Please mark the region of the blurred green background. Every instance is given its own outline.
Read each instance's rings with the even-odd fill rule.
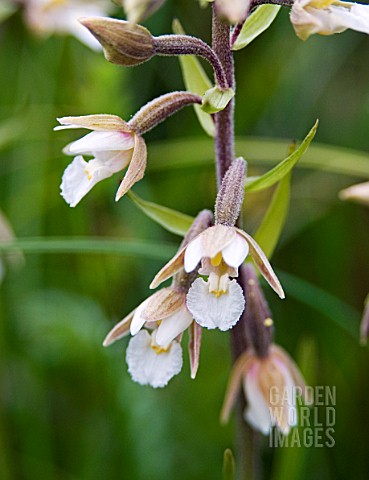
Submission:
[[[98,185],[74,210],[68,207],[59,194],[60,176],[70,160],[60,152],[65,144],[81,135],[81,131],[52,132],[58,116],[97,113],[116,113],[127,120],[145,102],[168,91],[184,88],[177,59],[159,57],[137,68],[125,70],[108,62],[72,38],[58,37],[42,40],[30,35],[18,11],[0,25],[0,206],[18,237],[108,237],[147,241],[140,255],[70,253],[26,254],[24,264],[9,268],[0,289],[0,472],[1,480],[98,480],[221,479],[223,450],[234,447],[234,424],[219,426],[218,418],[230,367],[229,334],[205,331],[199,374],[191,381],[184,339],[185,366],[163,391],[133,384],[127,372],[124,358],[127,339],[106,350],[100,345],[107,331],[149,294],[148,283],[181,241],[145,217],[127,197],[115,205],[114,196],[119,180],[116,176]],[[294,169],[292,199],[287,225],[273,259],[288,296],[282,303],[269,289],[265,289],[276,323],[276,340],[297,360],[309,384],[337,386],[335,448],[270,448],[266,438],[261,438],[265,479],[366,479],[369,471],[369,402],[368,349],[359,345],[359,322],[365,296],[369,290],[369,211],[363,207],[338,201],[337,191],[361,179],[312,169]],[[314,37],[304,43],[297,39],[289,22],[287,10],[282,12],[269,30],[246,49],[236,53],[237,98],[236,131],[238,136],[283,137],[288,141],[303,138],[317,117],[321,121],[315,141],[369,151],[369,37],[351,32],[329,37]],[[185,153],[171,162],[170,142],[180,139],[190,145],[193,138],[209,143],[192,110],[187,108],[146,135],[149,153],[147,175],[134,189],[141,197],[192,215],[213,205],[216,185],[210,158],[202,158],[197,167]],[[172,19],[178,16],[187,32],[210,40],[210,10],[200,10],[195,1],[171,0],[146,23],[154,34],[170,33]],[[245,196],[244,227],[252,233],[269,204],[270,192]],[[250,162],[251,175],[266,169]]]

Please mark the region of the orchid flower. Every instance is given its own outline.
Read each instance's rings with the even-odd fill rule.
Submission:
[[[25,11],[25,20],[29,27],[37,34],[43,36],[54,34],[70,34],[74,36],[89,47],[95,50],[100,50],[101,46],[97,40],[91,36],[79,22],[78,19],[82,17],[93,16],[99,17],[108,15],[112,8],[111,2],[104,0],[23,0]]]
[[[297,425],[298,417],[295,396],[297,392],[301,393],[306,404],[311,404],[312,400],[309,389],[306,388],[304,380],[296,365],[286,352],[280,347],[272,344],[266,357],[257,356],[253,351],[247,351],[239,357],[234,366],[221,414],[221,421],[226,423],[237,398],[240,387],[242,386],[247,404],[244,414],[245,418],[252,427],[266,435],[270,432],[272,426],[276,426],[283,434],[287,435],[292,427]]]
[[[138,181],[143,178],[146,166],[146,160],[147,152],[145,143],[142,137],[136,134],[132,128],[118,116],[112,115],[89,115],[76,117],[65,117],[57,119],[62,126],[55,127],[55,130],[81,128],[86,128],[93,131],[66,146],[63,152],[69,155],[76,155],[73,161],[64,172],[61,185],[61,195],[71,207],[75,207],[86,194],[99,182],[128,167],[126,174],[118,189],[116,196],[116,202]],[[87,162],[83,159],[83,155],[93,156],[93,159]]]
[[[313,34],[329,35],[345,31],[346,29],[350,29],[369,34],[369,5],[331,0],[295,0],[291,11],[290,18],[297,36],[304,40]]]

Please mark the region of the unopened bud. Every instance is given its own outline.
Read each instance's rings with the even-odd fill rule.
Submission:
[[[100,17],[92,17],[80,20],[81,24],[87,28],[101,44],[103,48],[105,57],[109,62],[124,66],[133,66],[138,65],[152,58],[154,54],[154,41],[150,32],[144,27],[125,21]]]
[[[157,10],[161,7],[165,0],[123,0],[123,7],[126,13],[128,21],[135,23],[139,23],[147,18],[151,15]]]
[[[269,349],[272,342],[274,330],[270,311],[252,264],[247,264],[242,267],[242,281],[246,302],[246,307],[244,313],[244,324],[246,332],[247,343],[256,352],[259,357],[264,357],[268,355]]]
[[[222,224],[230,226],[234,226],[239,216],[244,196],[244,188],[247,164],[241,156],[233,161],[223,178],[217,197],[215,208],[215,219],[217,224]]]

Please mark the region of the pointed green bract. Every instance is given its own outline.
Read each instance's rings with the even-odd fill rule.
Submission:
[[[203,97],[202,101],[202,105],[201,107],[204,112],[211,114],[217,113],[225,108],[234,96],[234,91],[230,88],[225,90],[221,90],[218,86],[216,86],[206,91]]]
[[[306,151],[315,135],[318,125],[318,119],[313,127],[300,145],[295,151],[273,168],[260,177],[253,177],[246,179],[245,188],[247,192],[257,191],[265,189],[270,187],[279,181],[290,172]]]
[[[273,195],[268,209],[259,227],[254,235],[254,237],[264,252],[268,259],[270,259],[274,251],[284,227],[286,220],[290,202],[290,183],[291,171],[279,183]]]
[[[212,88],[212,83],[197,58],[191,55],[184,56],[178,56],[183,77],[183,79],[186,89],[191,92],[203,96],[208,90]],[[214,137],[215,131],[214,123],[210,115],[204,111],[202,109],[200,105],[194,105],[194,109],[200,123],[205,132],[210,136]],[[185,33],[179,21],[174,19],[173,26],[173,31],[177,34],[183,34]]]
[[[223,480],[235,480],[235,463],[233,455],[231,450],[230,449],[226,449],[224,453],[223,464]]]
[[[234,50],[239,50],[245,47],[266,30],[272,23],[276,17],[280,9],[280,5],[261,5],[248,17],[244,24],[240,33],[231,49]]]
[[[184,236],[192,224],[194,219],[194,218],[190,216],[169,208],[142,199],[131,191],[127,195],[143,213],[170,232],[179,235]]]

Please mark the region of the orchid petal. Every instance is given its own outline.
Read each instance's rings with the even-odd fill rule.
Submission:
[[[115,151],[132,149],[134,146],[134,140],[131,133],[112,131],[93,131],[66,146],[63,151],[64,153],[69,155],[82,154],[87,154],[93,152]]]
[[[125,195],[130,188],[136,183],[143,178],[145,172],[147,160],[147,150],[145,142],[141,136],[135,135],[135,140],[133,153],[132,158],[125,176],[118,189],[115,200],[118,201],[121,197]]]
[[[202,242],[201,237],[201,233],[193,240],[188,244],[185,252],[184,259],[184,268],[186,272],[190,272],[194,270],[200,261],[203,255]]]
[[[210,329],[218,328],[222,331],[228,330],[236,324],[240,317],[244,309],[245,303],[243,293],[241,288],[235,280],[230,281],[228,287],[228,292],[217,297],[213,294],[209,292],[209,284],[201,278],[197,278],[193,283],[189,290],[187,297],[187,307],[192,314],[196,322],[201,326]]]
[[[149,297],[149,298],[142,302],[137,308],[132,319],[130,327],[130,332],[132,336],[136,335],[141,329],[147,320],[143,315],[143,313],[151,297]]]
[[[82,156],[76,156],[70,165],[65,170],[62,178],[61,189],[61,194],[65,200],[71,207],[75,207],[86,194],[100,181],[113,175],[114,172],[102,165],[96,160],[91,160],[89,163],[85,162]]]
[[[96,131],[108,131],[131,132],[131,130],[126,122],[116,115],[99,114],[97,115],[73,116],[62,117],[57,119],[61,125],[54,128],[54,130],[85,128]]]
[[[109,346],[118,340],[129,334],[131,322],[135,312],[135,309],[131,312],[117,324],[113,328],[108,334],[104,340],[103,344],[104,348]]]
[[[247,256],[249,251],[249,246],[247,241],[240,235],[236,235],[236,236],[229,245],[226,246],[222,251],[222,256],[226,264],[233,268],[238,268],[243,262]]]
[[[143,330],[130,340],[126,353],[126,361],[128,365],[128,370],[134,381],[142,385],[149,385],[155,388],[165,387],[171,378],[180,372],[183,364],[182,355],[182,349],[178,342],[173,341],[166,352],[157,353],[152,347],[152,338],[147,331]]]
[[[165,346],[173,340],[190,326],[193,321],[192,315],[191,315],[188,310],[185,306],[179,310],[172,315],[163,320],[160,324],[157,331],[156,338],[156,343],[161,346]]]
[[[245,418],[250,424],[254,428],[266,435],[269,433],[272,426],[272,421],[269,409],[258,384],[258,366],[254,365],[251,369],[246,377],[245,377],[243,385],[245,394],[248,402],[248,406],[245,412]]]

